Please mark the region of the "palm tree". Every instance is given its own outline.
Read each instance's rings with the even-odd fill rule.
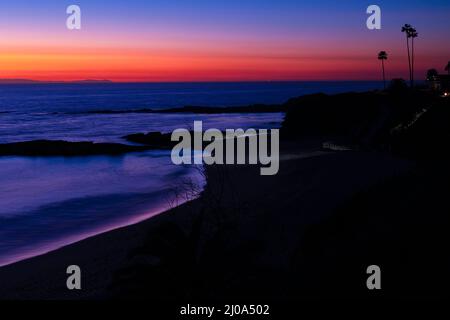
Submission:
[[[378,55],[378,60],[381,60],[382,65],[383,79],[384,85],[384,89],[386,89],[386,82],[385,71],[384,60],[387,60],[388,56],[386,52],[384,51],[380,51]]]
[[[418,37],[418,33],[415,28],[411,28],[410,31],[410,35],[409,35],[412,39],[412,43],[411,66],[411,87],[415,86],[414,85],[414,69],[415,65],[414,46],[414,39]]]
[[[445,68],[445,72],[446,70],[450,76],[450,61],[449,61]]]
[[[408,24],[406,24],[402,27],[401,32],[406,34],[407,46],[408,59],[409,69],[410,80],[412,83],[411,68],[411,58],[409,42],[410,35],[412,27]]]

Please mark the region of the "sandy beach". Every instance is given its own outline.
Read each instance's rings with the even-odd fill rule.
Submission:
[[[350,197],[358,190],[364,190],[387,178],[405,171],[405,162],[383,154],[377,155],[353,151],[337,152],[322,151],[320,147],[310,143],[301,145],[285,143],[282,147],[280,170],[278,175],[270,177],[259,176],[258,168],[250,166],[207,167],[206,172],[208,184],[200,198],[138,224],[105,233],[76,243],[47,254],[13,264],[0,269],[0,299],[101,299],[110,297],[113,279],[117,271],[133,264],[153,264],[150,257],[133,256],[133,252],[144,246],[148,237],[156,235],[166,236],[161,230],[163,225],[175,225],[186,234],[192,234],[195,219],[201,219],[200,239],[196,245],[198,250],[205,250],[212,234],[220,223],[228,223],[233,229],[226,235],[227,249],[237,254],[250,247],[246,260],[232,266],[245,268],[257,263],[259,269],[276,270],[275,275],[289,267],[289,262],[293,257],[298,243],[308,228],[319,223],[331,214],[336,207]],[[74,264],[81,267],[83,280],[82,290],[69,291],[66,287],[66,267]],[[270,292],[260,292],[269,296]]]

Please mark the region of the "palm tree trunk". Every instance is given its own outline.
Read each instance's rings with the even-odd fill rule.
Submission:
[[[383,75],[384,89],[386,89],[386,83],[385,72],[384,61],[382,58],[381,62],[382,60],[382,67]]]
[[[410,84],[412,85],[411,67],[411,58],[409,44],[409,39],[407,35],[406,40],[407,38],[407,44],[408,58],[409,70]]]
[[[412,48],[411,65],[411,87],[414,87],[414,36],[412,39]]]

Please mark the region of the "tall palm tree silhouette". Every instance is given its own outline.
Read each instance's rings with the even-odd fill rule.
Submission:
[[[415,61],[414,43],[414,39],[418,37],[418,33],[415,28],[412,28],[411,27],[409,36],[412,38],[412,43],[411,66],[411,87],[415,86],[414,85],[414,79]]]
[[[409,40],[410,36],[409,36],[411,28],[412,28],[411,25],[407,24],[406,24],[402,27],[401,32],[404,33],[405,33],[406,37],[407,46],[408,60],[409,69],[410,81],[411,79],[411,58],[410,51]]]
[[[446,70],[450,76],[450,61],[449,61],[445,68],[445,72]]]
[[[384,51],[380,51],[378,55],[378,60],[381,60],[382,64],[383,81],[384,85],[384,89],[386,89],[386,82],[385,71],[384,60],[387,60],[388,56],[386,52]]]

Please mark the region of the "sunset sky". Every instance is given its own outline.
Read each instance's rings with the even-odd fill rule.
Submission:
[[[314,80],[380,80],[380,64],[376,58],[379,51],[384,49],[390,55],[385,69],[389,78],[407,77],[406,39],[400,30],[404,23],[411,23],[420,32],[416,43],[417,79],[423,78],[426,70],[433,67],[441,71],[450,59],[450,0],[355,1],[316,0],[312,1],[292,0],[229,0],[225,1],[207,0],[178,1],[170,0],[126,0],[114,1],[98,0],[61,1],[50,0],[31,1],[0,2],[0,78],[23,78],[47,80],[110,79],[116,81],[219,81]],[[378,4],[382,10],[382,31],[371,31],[366,28],[366,7],[371,4]],[[82,31],[66,30],[66,7],[71,4],[78,4],[82,10]]]

